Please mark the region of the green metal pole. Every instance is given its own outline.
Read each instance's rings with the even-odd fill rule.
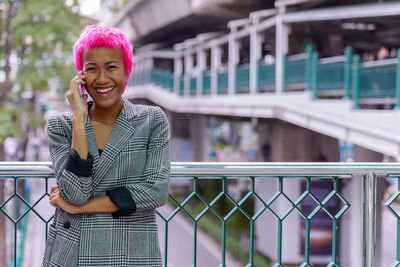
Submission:
[[[216,96],[217,94],[218,96],[218,71],[216,67],[214,71],[215,81],[216,79],[215,84],[215,90],[214,88],[215,92],[214,92]]]
[[[278,245],[277,252],[277,263],[273,266],[275,267],[282,266],[282,221],[280,218],[278,221],[278,242],[277,247]]]
[[[351,47],[349,46],[348,45],[345,49],[345,53],[346,59],[344,63],[344,91],[345,89],[344,95],[344,99],[351,99],[351,92],[350,94],[351,86],[351,67],[353,52]]]
[[[282,92],[286,92],[287,90],[286,85],[287,87],[287,55],[286,53],[283,57],[282,72]]]
[[[312,55],[312,89],[313,99],[318,99],[318,52],[313,52]]]
[[[400,109],[400,50],[398,50],[397,53],[397,59],[396,76],[395,92],[396,102],[395,109]]]
[[[235,75],[234,90],[234,94],[237,94],[238,92],[238,72],[239,64],[236,64],[235,67],[234,72],[235,70]]]
[[[306,91],[311,91],[311,74],[312,58],[312,54],[313,50],[312,45],[308,44],[306,47],[305,51],[306,55],[305,66],[305,72],[306,78],[305,76],[306,86]]]
[[[260,71],[261,59],[258,59],[256,63],[256,80],[255,84],[257,85],[255,85],[256,89],[255,92],[258,93],[260,92]]]
[[[357,53],[353,58],[353,93],[354,109],[358,109],[360,108],[359,103],[359,93],[360,89],[359,74],[360,70],[359,69],[360,61],[360,57]]]
[[[332,260],[328,265],[327,267],[336,266],[337,266],[337,254],[338,228],[338,218],[335,217],[333,220],[332,225],[332,231],[333,235],[332,240]],[[333,183],[333,191],[338,192],[339,188],[338,184],[339,182],[337,177],[335,177]]]
[[[255,219],[254,221],[252,217],[250,220],[250,239],[249,264],[246,265],[246,267],[255,267],[254,262],[254,251],[255,245],[254,247],[255,237]],[[255,190],[255,177],[251,177],[251,193],[254,194]],[[258,62],[257,60],[257,66],[258,64],[259,60]]]
[[[196,267],[197,265],[197,225],[198,227],[197,222],[195,219],[194,224],[194,253],[193,251],[194,255],[194,263],[193,267]]]
[[[168,71],[169,75],[169,91],[172,92],[174,91],[174,76],[172,71]]]
[[[201,79],[201,86],[200,95],[204,95],[205,94],[204,91],[204,75],[205,71],[201,71],[201,73],[199,75],[199,79]],[[196,88],[197,90],[197,85]]]
[[[216,81],[217,79],[216,86],[216,94],[217,96],[220,92],[219,83],[220,75],[218,70],[216,70]]]
[[[273,267],[283,267],[282,262],[282,224],[283,220],[280,218],[278,218],[278,222],[277,241],[277,261],[274,265]],[[283,192],[283,178],[281,177],[279,177],[278,184],[278,190],[279,192]]]
[[[227,231],[226,225],[226,221],[224,217],[222,220],[222,241],[221,239],[222,245],[222,263],[217,267],[226,267],[226,229]],[[227,180],[228,179],[224,178],[222,180],[222,191],[225,195],[226,191],[226,184]]]

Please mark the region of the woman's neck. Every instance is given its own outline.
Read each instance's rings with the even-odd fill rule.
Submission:
[[[123,102],[121,98],[120,105],[114,105],[113,107],[109,108],[104,108],[100,106],[96,105],[95,101],[92,106],[89,111],[90,120],[93,122],[99,123],[107,125],[112,124],[114,124],[118,117],[120,113],[123,106]]]

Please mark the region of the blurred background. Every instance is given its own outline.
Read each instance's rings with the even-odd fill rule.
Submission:
[[[0,161],[50,161],[45,131],[47,119],[55,114],[69,110],[65,95],[75,71],[72,47],[82,29],[88,24],[101,24],[121,28],[133,43],[134,61],[133,72],[124,96],[134,103],[160,106],[167,114],[171,129],[171,160],[177,162],[398,162],[400,158],[400,67],[399,59],[400,31],[398,24],[400,17],[400,1],[379,0],[68,0],[0,0]],[[54,212],[47,202],[46,190],[54,180],[0,179],[0,226],[0,266],[40,266],[45,240],[46,226]],[[200,213],[207,206],[198,198],[187,205],[187,211],[176,218],[170,229],[168,267],[190,266],[193,248],[181,244],[192,244],[193,216]],[[228,222],[228,266],[246,266],[249,255],[249,219],[242,213],[237,213]],[[220,222],[218,216],[209,213],[200,222],[199,266],[218,266],[220,259]],[[358,237],[361,210],[356,205],[347,214],[340,224],[347,229],[340,232],[339,246],[341,266],[359,266],[360,244],[349,241]],[[327,213],[319,213],[312,225],[311,254],[316,266],[325,266],[331,259],[332,223]],[[389,266],[395,255],[395,217],[380,207],[378,214],[377,266]],[[268,266],[276,260],[276,235],[266,230],[275,226],[272,217],[264,216],[256,221],[256,266]],[[293,230],[284,234],[283,241],[287,245],[283,254],[288,267],[301,265],[304,254],[304,222],[292,214],[286,221],[286,227]],[[174,198],[159,214],[170,214],[193,190],[192,180],[176,179],[171,182],[171,194]],[[392,178],[382,178],[378,184],[379,206],[397,191],[397,184]],[[227,189],[237,202],[249,191],[250,180],[229,181]],[[216,180],[199,186],[200,192],[209,203],[220,193],[221,181]],[[339,183],[345,197],[361,199],[361,183],[349,181]],[[300,179],[286,184],[288,196],[294,200],[305,190],[306,183]],[[259,181],[256,191],[267,200],[276,190],[277,182]],[[321,200],[332,191],[332,182],[316,181],[313,185],[314,194]],[[235,205],[228,199],[223,199],[214,206],[225,217]],[[253,216],[262,205],[259,200],[253,199],[242,207]],[[338,212],[345,203],[336,197],[328,205],[333,212]],[[277,209],[286,210],[291,204],[281,197],[275,203]],[[311,199],[301,203],[303,211],[312,211],[316,204]],[[27,213],[27,207],[35,202],[35,213]]]

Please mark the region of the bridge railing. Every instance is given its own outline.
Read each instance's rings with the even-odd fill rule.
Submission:
[[[284,66],[283,85],[284,91],[304,90],[311,91],[315,99],[329,97],[353,99],[355,108],[359,108],[359,103],[390,103],[400,107],[400,81],[400,62],[399,58],[372,61],[355,64],[358,55],[353,56],[350,47],[345,50],[346,54],[332,57],[319,58],[319,54],[308,47],[305,53],[284,57]],[[154,83],[173,92],[173,72],[154,68],[132,73],[130,85],[139,85],[147,83]],[[275,64],[266,64],[258,60],[256,70],[257,83],[255,93],[275,91]],[[211,70],[204,72],[198,72],[201,77],[189,76],[188,94],[194,96],[199,93],[203,95],[211,93]],[[235,94],[251,93],[250,86],[251,69],[249,64],[236,65],[235,72]],[[228,70],[221,70],[216,72],[217,87],[216,94],[228,94]],[[203,80],[201,89],[197,90],[197,81],[200,77]],[[181,88],[180,92],[185,91]]]
[[[332,221],[332,240],[329,266],[340,266],[338,243],[339,231],[343,224],[338,224],[351,206],[351,202],[340,190],[340,183],[345,180],[354,179],[362,179],[362,188],[360,188],[362,212],[362,258],[363,266],[372,267],[375,263],[376,210],[379,203],[376,198],[376,185],[381,176],[391,176],[397,178],[399,190],[387,201],[386,206],[397,220],[397,254],[392,266],[398,266],[400,262],[400,217],[393,207],[393,203],[398,200],[400,193],[400,164],[394,163],[353,163],[349,164],[343,163],[172,163],[171,178],[173,183],[183,179],[189,179],[192,184],[182,198],[172,191],[169,196],[169,202],[177,208],[169,215],[157,213],[164,224],[165,229],[164,246],[164,266],[167,266],[169,246],[168,227],[174,217],[179,213],[185,214],[193,224],[193,266],[197,266],[197,241],[198,225],[211,213],[220,224],[221,244],[222,250],[220,266],[226,266],[227,226],[236,214],[242,214],[247,221],[249,243],[247,249],[249,253],[247,266],[256,266],[254,261],[256,236],[264,235],[271,236],[271,230],[276,236],[275,266],[283,266],[285,260],[282,253],[285,248],[282,241],[283,223],[291,214],[295,213],[301,216],[305,226],[304,239],[303,266],[311,266],[310,242],[313,231],[312,224],[318,213],[324,213]],[[0,167],[0,180],[8,180],[11,193],[0,205],[0,215],[13,224],[13,261],[11,265],[19,266],[21,260],[23,239],[19,224],[26,222],[28,216],[36,216],[42,220],[46,230],[53,217],[46,218],[41,212],[39,206],[42,202],[46,202],[49,195],[49,182],[54,176],[51,164],[47,162],[30,163],[1,162]],[[269,213],[276,222],[276,229],[257,231],[257,222],[264,213]],[[284,182],[301,179],[305,186],[297,197],[292,198],[284,186]],[[33,180],[42,180],[41,197],[34,199],[29,198],[29,182]],[[330,192],[322,197],[316,193],[313,186],[318,180],[331,181]],[[262,193],[267,189],[258,184],[264,181],[276,181],[277,189],[272,196],[266,197]],[[228,186],[240,182],[245,182],[244,190],[238,197]],[[282,213],[275,205],[278,199],[283,199],[290,204]],[[230,211],[222,212],[217,206],[223,200],[231,205]],[[194,214],[188,203],[195,201],[201,204],[201,208]],[[307,212],[302,206],[306,201],[315,203]],[[9,206],[12,201],[19,203],[19,212]],[[17,191],[21,181],[25,181],[24,193]],[[337,209],[332,209],[330,203],[334,200],[340,203]],[[201,187],[214,181],[218,181],[205,189]],[[216,193],[211,196],[208,188],[213,188]],[[253,209],[249,207],[248,202],[253,203]]]

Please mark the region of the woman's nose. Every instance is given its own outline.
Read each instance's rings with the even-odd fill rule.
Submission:
[[[104,83],[108,82],[108,78],[106,74],[103,70],[100,70],[97,75],[96,80],[96,82],[101,84]]]

